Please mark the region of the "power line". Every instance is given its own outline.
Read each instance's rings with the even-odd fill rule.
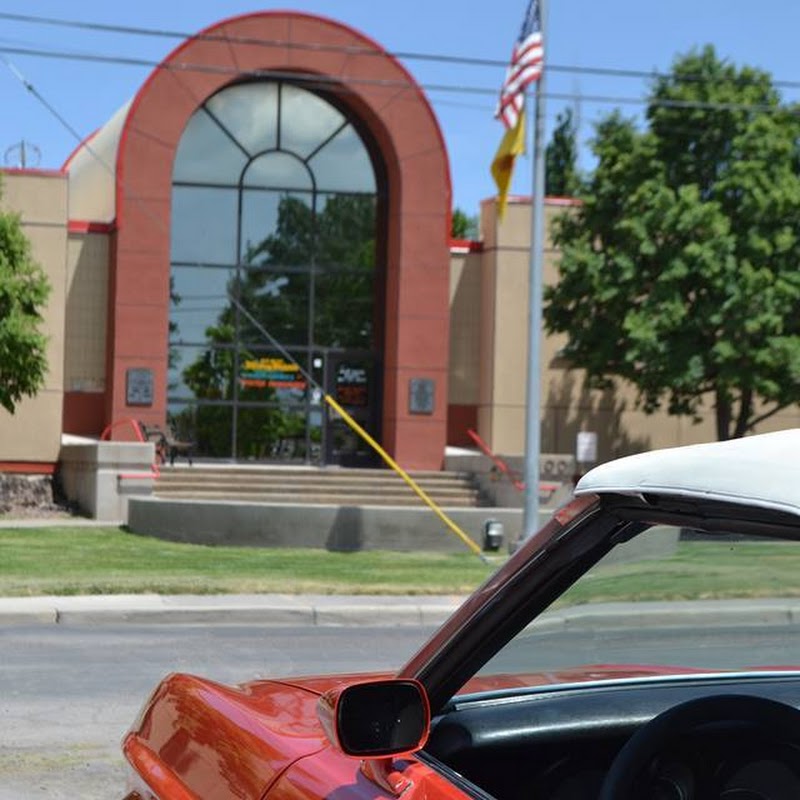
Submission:
[[[196,33],[172,30],[89,22],[68,19],[0,12],[0,19],[19,22],[87,30],[102,32],[185,40],[191,39],[212,42],[246,44],[273,48],[277,47],[325,52],[336,52],[354,55],[384,56],[384,51],[362,46],[327,45],[301,42],[288,42],[283,40],[200,32]],[[397,58],[459,64],[505,68],[508,64],[508,60],[501,60],[438,54],[397,51],[389,54]]]
[[[28,24],[60,27],[98,32],[173,39],[245,44],[273,48],[285,48],[324,52],[335,52],[354,55],[383,56],[385,51],[362,46],[326,45],[317,43],[297,42],[248,36],[232,35],[209,32],[193,32],[84,21],[80,20],[4,12],[0,12],[0,20],[16,21]],[[675,75],[654,70],[639,70],[608,67],[552,64],[548,63],[546,67],[548,72],[634,79],[640,80],[675,79]],[[399,59],[495,68],[507,68],[508,60],[409,51],[387,51],[389,55]],[[771,79],[771,84],[778,88],[800,89],[800,80]],[[709,82],[708,76],[687,74],[677,77],[681,82]],[[744,85],[758,81],[757,77],[750,79],[739,75],[738,82]]]
[[[149,59],[63,51],[0,46],[0,54],[143,67],[163,69],[176,72],[199,72],[244,77],[291,81],[316,88],[341,90],[349,86],[368,85],[400,89],[420,87],[427,91],[496,97],[497,92],[495,88],[447,84],[417,83],[411,81],[359,78],[343,76],[332,77],[274,70],[258,70],[244,71],[227,66],[181,62],[161,62]],[[779,105],[735,103],[668,99],[662,98],[581,94],[569,93],[547,93],[547,98],[570,102],[579,98],[583,101],[605,105],[645,105],[649,107],[658,107],[715,111],[730,111],[796,114],[800,112]]]
[[[121,25],[27,14],[0,12],[0,19],[34,25],[42,25],[132,36],[140,36],[170,39],[246,44],[272,48],[276,47],[323,52],[333,52],[354,55],[381,56],[385,51],[356,45],[327,45],[304,42],[289,42],[278,39],[265,39],[260,37],[231,35],[209,32],[189,32],[129,25]],[[624,69],[613,67],[583,66],[575,64],[553,64],[547,63],[547,72],[645,80],[676,78],[673,74],[651,70]],[[508,59],[478,58],[471,56],[451,55],[398,50],[388,53],[395,58],[416,61],[505,69],[508,65]],[[773,86],[786,89],[800,89],[800,80],[770,79]],[[706,82],[710,79],[704,75],[681,75],[679,80],[687,82]],[[741,76],[737,79],[742,85],[754,82],[757,78],[749,79]]]
[[[0,53],[11,55],[129,66],[157,68],[179,72],[199,72],[247,77],[268,77],[324,86],[339,86],[346,84],[373,85],[404,89],[420,86],[430,91],[443,91],[466,94],[497,95],[497,89],[459,85],[418,84],[413,81],[338,77],[332,77],[274,70],[253,70],[247,71],[221,65],[199,64],[188,62],[163,62],[150,59],[93,53],[82,53],[21,47],[0,46]]]

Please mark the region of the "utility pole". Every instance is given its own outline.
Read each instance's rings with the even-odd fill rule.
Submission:
[[[542,280],[544,256],[544,214],[545,168],[544,130],[545,118],[545,89],[546,69],[543,61],[541,75],[536,83],[534,102],[533,182],[530,265],[529,272],[529,322],[527,378],[525,466],[524,470],[525,494],[522,535],[523,540],[533,536],[539,528],[539,483],[541,440],[540,432],[541,426],[541,338],[542,316]],[[539,0],[541,20],[542,39],[546,44],[546,0]]]

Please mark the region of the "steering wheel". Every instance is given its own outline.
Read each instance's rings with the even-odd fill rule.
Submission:
[[[636,781],[653,758],[671,742],[701,726],[717,723],[742,722],[756,725],[778,740],[800,744],[800,711],[784,703],[752,695],[712,695],[691,700],[668,709],[640,727],[620,750],[607,773],[598,800],[633,800]]]

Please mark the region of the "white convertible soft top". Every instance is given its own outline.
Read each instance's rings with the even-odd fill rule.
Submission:
[[[575,494],[604,493],[642,494],[654,493],[724,501],[765,508],[781,510],[800,515],[800,429],[791,429],[732,440],[653,451],[627,457],[600,465],[586,474],[576,486]]]

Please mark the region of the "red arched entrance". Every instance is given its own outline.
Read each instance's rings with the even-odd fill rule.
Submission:
[[[448,162],[442,135],[430,105],[411,76],[396,60],[363,35],[334,21],[298,13],[268,12],[239,17],[219,23],[181,45],[153,73],[134,99],[120,139],[117,164],[116,230],[110,284],[109,353],[106,411],[109,421],[130,415],[161,423],[165,415],[169,307],[171,178],[175,151],[189,117],[201,103],[224,86],[255,71],[315,74],[331,81],[326,87],[364,124],[379,149],[386,168],[387,208],[382,430],[383,444],[406,469],[440,468],[446,440],[449,304],[449,230],[451,195]],[[154,377],[154,405],[147,409],[126,406],[126,375],[128,368],[150,368]],[[433,408],[413,408],[410,391],[418,378],[435,387]]]

